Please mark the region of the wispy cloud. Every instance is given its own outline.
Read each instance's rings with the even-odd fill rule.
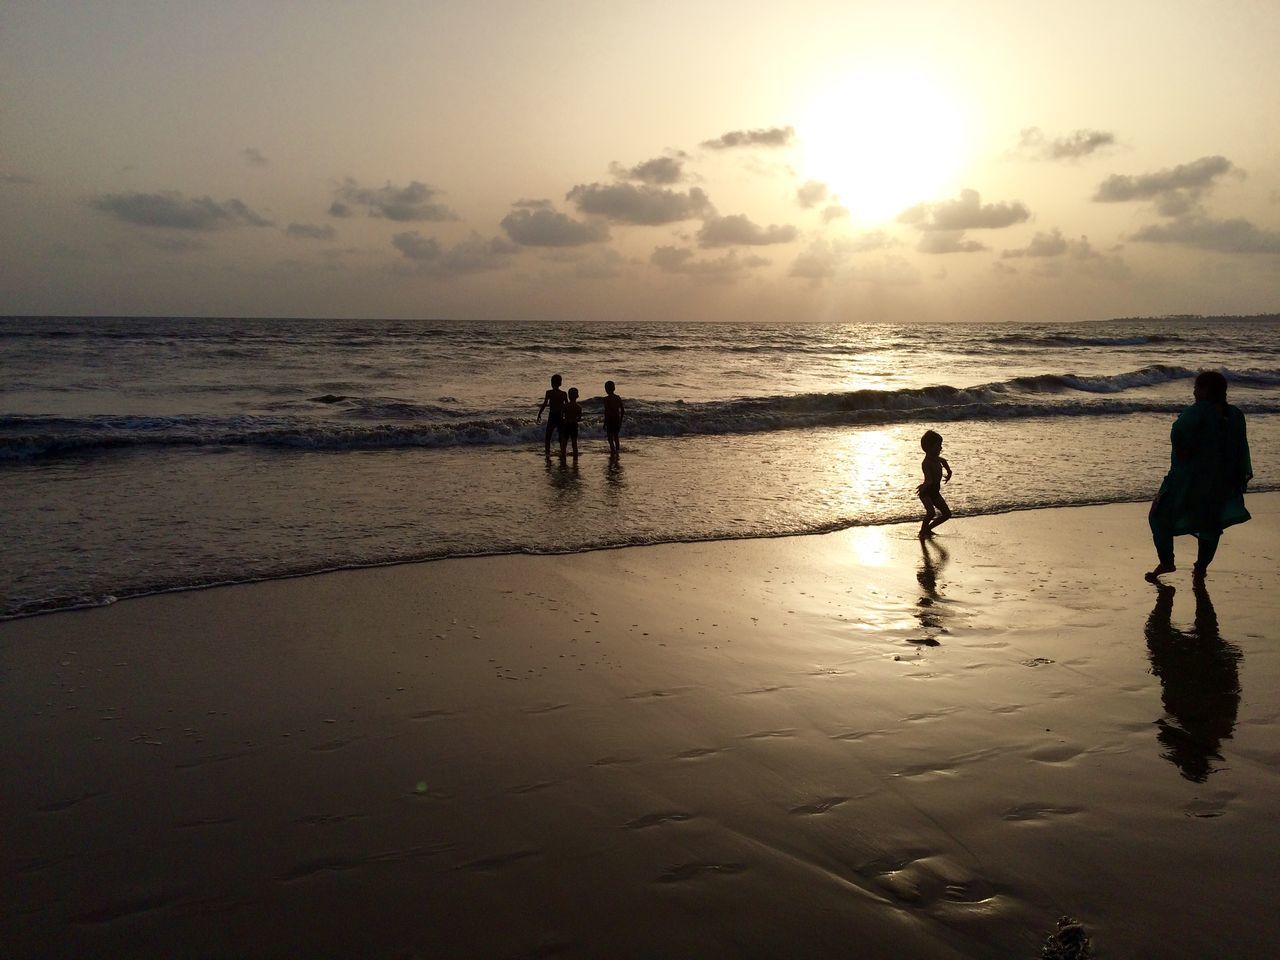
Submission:
[[[330,215],[338,217],[350,216],[355,208],[362,208],[370,215],[400,222],[421,221],[441,222],[460,219],[457,214],[437,199],[443,191],[416,180],[403,187],[389,185],[379,188],[361,187],[353,178],[346,178],[334,191],[332,203],[329,210]]]
[[[296,239],[331,240],[337,235],[333,225],[317,225],[293,222],[286,227],[285,231],[288,236]]]
[[[916,248],[918,252],[933,255],[980,252],[989,249],[979,241],[964,239],[964,230],[933,230],[923,233]]]
[[[219,202],[207,196],[189,198],[177,191],[153,193],[130,192],[100,195],[89,200],[91,206],[119,220],[148,227],[189,230],[211,230],[223,227],[245,225],[258,227],[271,226],[273,222],[260,216],[237,198]]]
[[[1239,172],[1229,160],[1219,155],[1203,157],[1189,163],[1141,175],[1111,175],[1102,181],[1093,197],[1094,201],[1106,203],[1151,200],[1156,203],[1157,211],[1164,216],[1181,216],[1196,209],[1202,196],[1211,191],[1221,177],[1233,171]]]
[[[698,245],[705,248],[741,245],[766,245],[793,242],[799,234],[793,225],[772,225],[761,227],[742,214],[736,214],[723,217],[711,217],[706,220],[697,235]]]
[[[1092,247],[1087,237],[1071,240],[1066,239],[1057,227],[1047,232],[1037,232],[1026,247],[1007,249],[1002,252],[1001,259],[1046,259],[1066,256],[1076,260],[1090,260],[1103,256]]]
[[[444,247],[434,238],[422,236],[418,231],[406,231],[393,236],[391,243],[407,259],[414,262],[416,273],[445,279],[456,276],[502,269],[510,264],[512,256],[519,251],[519,247],[503,238],[496,237],[486,240],[477,234],[451,247]]]
[[[684,162],[688,156],[681,152],[671,156],[664,156],[651,159],[628,168],[614,161],[610,166],[610,172],[619,179],[631,180],[654,185],[670,185],[680,182],[684,177]]]
[[[817,283],[835,277],[854,255],[889,248],[895,244],[893,238],[883,231],[874,231],[857,236],[829,239],[821,237],[814,241],[793,262],[788,272],[789,276]]]
[[[649,258],[652,264],[665,272],[685,275],[701,281],[727,283],[735,281],[752,269],[770,264],[768,259],[755,256],[739,256],[735,250],[719,257],[699,259],[691,249],[672,246],[658,246]]]
[[[1131,240],[1152,243],[1178,244],[1201,249],[1229,253],[1252,254],[1280,254],[1280,231],[1264,229],[1245,219],[1213,219],[1201,216],[1186,216],[1167,223],[1150,225],[1142,228],[1132,235]]]
[[[1036,258],[1060,256],[1067,252],[1067,242],[1059,230],[1055,228],[1049,232],[1037,232],[1027,246],[1023,248],[1007,249],[1001,254],[1002,259],[1024,258],[1025,257]]]
[[[1112,132],[1092,129],[1079,129],[1065,136],[1048,138],[1038,126],[1021,130],[1019,152],[1041,159],[1055,161],[1062,160],[1075,161],[1116,144],[1116,137]]]
[[[802,208],[809,209],[827,200],[830,192],[826,183],[810,179],[797,189],[796,198],[797,202]]]
[[[1021,202],[981,204],[979,192],[967,189],[961,191],[959,198],[943,202],[918,204],[899,214],[898,221],[914,226],[922,231],[961,231],[971,229],[995,229],[1007,227],[1027,220],[1030,216],[1030,210]]]
[[[702,142],[701,147],[713,150],[723,150],[746,147],[761,147],[774,148],[789,146],[794,141],[794,129],[790,126],[725,132],[720,137]]]
[[[500,225],[513,242],[526,246],[569,247],[606,241],[611,237],[607,223],[600,221],[579,221],[542,205],[535,208],[524,206],[516,209],[503,218]]]
[[[253,147],[246,147],[242,152],[242,156],[249,165],[256,166],[267,166],[270,162],[267,157],[260,151]]]
[[[640,225],[661,225],[701,216],[710,210],[710,202],[704,191],[695,186],[685,193],[646,184],[638,186],[628,183],[605,184],[593,183],[576,186],[566,194],[566,199],[574,203],[581,212],[618,222]]]

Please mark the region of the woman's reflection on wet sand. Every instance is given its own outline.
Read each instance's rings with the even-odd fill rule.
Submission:
[[[1200,784],[1221,767],[1220,743],[1232,737],[1240,701],[1238,666],[1243,654],[1240,649],[1220,636],[1218,621],[1211,599],[1203,584],[1195,586],[1195,614],[1193,626],[1187,631],[1172,624],[1174,587],[1157,583],[1157,601],[1144,627],[1153,674],[1160,679],[1165,716],[1156,721],[1158,742],[1166,749],[1161,755],[1178,767],[1182,777]]]

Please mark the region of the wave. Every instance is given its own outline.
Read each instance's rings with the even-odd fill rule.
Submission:
[[[478,411],[394,398],[327,394],[281,405],[287,412],[278,416],[60,417],[0,416],[0,462],[131,449],[244,447],[328,451],[511,446],[541,442],[545,427],[528,416],[512,416],[504,411]],[[629,400],[626,433],[634,437],[716,436],[808,428],[976,420],[1110,416],[1143,413],[1175,414],[1186,406],[1185,399],[1154,396],[1117,396],[1129,391],[1192,378],[1196,371],[1180,366],[1154,365],[1109,376],[1045,374],[968,387],[947,386],[750,397],[702,402]],[[1234,385],[1266,388],[1280,385],[1280,370],[1224,371]],[[597,436],[600,398],[585,399],[584,437]],[[1242,402],[1245,413],[1280,413],[1280,396]]]
[[[1185,337],[1174,334],[1120,335],[1088,335],[1064,333],[1048,333],[1040,334],[1017,333],[994,336],[989,342],[995,344],[1066,348],[1089,347],[1119,347],[1188,342]]]
[[[56,612],[107,606],[128,599],[182,591],[288,579],[344,570],[364,569],[462,558],[520,555],[565,555],[675,543],[701,543],[828,534],[854,528],[919,522],[917,508],[869,516],[750,531],[725,530],[698,536],[681,535],[677,532],[607,538],[556,547],[516,547],[440,550],[336,562],[284,565],[235,577],[219,576],[156,579],[151,582],[115,588],[113,592],[79,593],[11,601],[0,608],[0,622]],[[957,513],[958,517],[986,516],[1041,509],[1055,509],[1112,504],[1142,502],[1150,498],[1149,490],[1106,497],[1088,496],[999,501]],[[1280,491],[1280,483],[1261,483],[1250,486],[1251,494]]]

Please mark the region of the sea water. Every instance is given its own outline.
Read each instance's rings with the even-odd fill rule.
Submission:
[[[631,544],[808,533],[919,517],[920,434],[931,427],[942,434],[955,477],[943,490],[958,516],[1044,506],[1148,499],[1168,466],[1170,423],[1189,400],[1197,370],[1222,369],[1248,418],[1257,489],[1280,489],[1280,317],[1111,320],[1067,325],[675,324],[115,318],[0,318],[0,617],[93,604],[155,591],[412,560],[509,552],[568,552]],[[537,408],[553,372],[581,391],[585,415],[578,460],[545,459]],[[599,422],[606,379],[615,380],[627,406],[620,457],[611,461]]]

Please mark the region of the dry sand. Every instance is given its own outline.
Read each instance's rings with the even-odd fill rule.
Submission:
[[[1280,494],[1250,497],[1255,522],[1228,531],[1204,594],[1190,588],[1191,541],[1178,541],[1185,566],[1162,592],[1141,579],[1153,561],[1142,504],[955,519],[924,549],[909,527],[866,528],[818,537],[640,548],[561,557],[502,557],[432,563],[170,595],[0,625],[4,957],[1033,957],[1061,913],[1084,921],[1100,957],[1270,958],[1279,955],[1280,669]]]

